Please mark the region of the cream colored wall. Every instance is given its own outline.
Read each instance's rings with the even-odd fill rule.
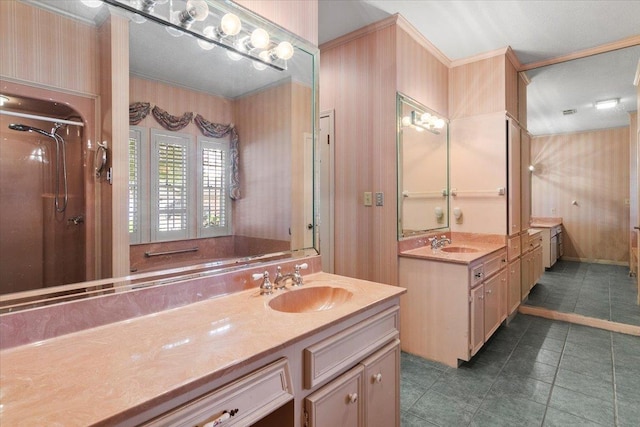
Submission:
[[[564,229],[564,257],[570,259],[627,263],[629,258],[629,208],[624,202],[629,196],[629,127],[606,130],[547,136],[533,137],[531,143],[531,161],[537,169],[532,178],[532,215],[542,217],[562,217]]]

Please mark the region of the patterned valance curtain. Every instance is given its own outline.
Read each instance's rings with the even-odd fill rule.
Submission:
[[[150,103],[146,102],[136,102],[129,105],[129,121],[130,125],[136,125],[142,121],[150,112]]]
[[[186,127],[191,121],[193,117],[193,113],[189,112],[185,113],[180,117],[170,115],[170,114],[156,106],[153,106],[152,113],[157,122],[166,129],[173,131],[178,131]]]
[[[151,109],[150,103],[144,102],[136,102],[129,105],[129,117],[130,125],[135,125],[141,122],[151,111],[157,122],[167,130],[176,131],[183,129],[193,120],[203,135],[210,137],[221,138],[230,135],[230,163],[229,186],[229,195],[232,200],[240,200],[239,158],[239,136],[233,124],[225,125],[206,121],[199,113],[193,118],[194,113],[190,112],[184,113],[181,117],[173,116],[156,106]]]
[[[239,136],[233,124],[226,125],[214,123],[205,120],[201,115],[197,114],[194,120],[194,122],[205,136],[220,138],[230,134],[230,165],[229,188],[229,192],[231,200],[236,200],[240,199],[239,166]]]

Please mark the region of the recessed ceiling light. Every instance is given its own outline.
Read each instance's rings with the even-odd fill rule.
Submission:
[[[566,109],[568,110],[563,110],[563,115],[570,115],[575,114],[577,113],[577,109]]]
[[[607,100],[597,101],[595,104],[596,109],[608,109],[613,108],[619,103],[619,99],[611,99]]]
[[[9,102],[9,98],[5,96],[1,95],[0,96],[0,106],[4,106],[5,103]]]

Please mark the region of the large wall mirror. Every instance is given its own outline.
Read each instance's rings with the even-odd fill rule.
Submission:
[[[129,19],[130,141],[108,141],[107,156],[115,150],[129,151],[129,221],[131,272],[152,280],[155,274],[166,278],[169,268],[183,276],[191,271],[217,271],[272,259],[315,254],[313,159],[317,109],[318,50],[307,42],[235,4],[222,1],[169,0],[147,1],[109,0],[102,2],[37,0],[12,2],[11,13],[50,17],[55,14],[55,24],[60,26],[59,54],[76,61],[64,39],[77,39],[76,26],[97,39],[104,18],[114,14]],[[29,287],[17,272],[8,284],[0,277],[3,306],[11,303],[14,298],[45,299],[63,292],[83,292],[97,285],[89,280],[100,278],[98,266],[86,266],[99,250],[100,232],[91,239],[80,238],[77,249],[69,239],[65,248],[58,247],[45,257],[51,265],[82,264],[80,279],[60,273],[54,281],[47,282],[44,274],[34,276]],[[81,167],[77,179],[68,174],[67,181],[84,179],[85,189],[77,189],[92,199],[53,219],[62,225],[60,232],[76,232],[83,227],[99,230],[100,209],[111,209],[102,205],[96,188],[107,185],[107,170],[93,167],[103,154],[94,141],[78,152],[78,160],[67,160],[69,168]],[[42,167],[37,168],[37,180],[53,182],[36,190],[35,199],[64,192],[55,186],[55,138],[36,131],[19,132],[7,126],[17,122],[49,131],[54,124],[3,114],[2,140],[29,135],[27,157],[39,150]],[[2,94],[21,101],[1,107],[6,111],[73,120],[81,125],[70,125],[63,131],[80,133],[94,117],[71,118],[73,111],[55,111],[54,105],[15,92]],[[2,235],[15,237],[14,247],[33,245],[20,239],[25,223],[3,221]],[[5,41],[13,52],[19,49],[19,28],[13,28],[14,34]],[[18,74],[5,79],[25,87],[30,83]],[[68,157],[73,155],[73,140],[65,140]],[[23,270],[33,269],[33,261],[22,258]],[[72,254],[69,261],[57,261],[65,252]],[[47,224],[38,225],[38,234],[46,234]],[[48,245],[38,242],[38,251],[46,251]],[[2,191],[11,183],[2,177]],[[98,287],[110,287],[103,279]],[[92,256],[83,255],[87,245]],[[96,212],[85,207],[94,204]],[[85,133],[84,142],[93,138]]]
[[[397,93],[397,142],[398,164],[398,239],[426,233],[434,230],[448,228],[448,122],[443,116],[403,94]]]
[[[531,135],[531,155],[532,217],[561,217],[563,222],[563,262],[556,263],[533,290],[527,304],[562,312],[576,313],[584,316],[640,326],[640,308],[637,304],[637,285],[635,277],[629,277],[629,248],[637,218],[638,184],[631,153],[636,142],[629,127],[637,115],[637,87],[633,86],[640,59],[640,44],[525,71],[530,82],[527,91],[527,126]],[[598,109],[596,103],[613,99],[612,108]]]

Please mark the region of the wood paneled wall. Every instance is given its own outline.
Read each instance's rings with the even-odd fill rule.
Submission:
[[[629,207],[624,205],[629,196],[629,127],[606,130],[535,137],[531,140],[531,161],[537,169],[532,177],[532,215],[542,217],[562,217],[564,229],[564,257],[571,259],[620,263],[627,263],[629,258]]]
[[[450,83],[449,92],[450,120],[455,119],[506,110],[505,100],[506,96],[505,75],[507,58],[503,55],[499,55],[461,65],[450,69],[449,79]]]
[[[325,48],[321,47],[320,82],[320,110],[335,110],[335,273],[343,275],[392,284],[398,283],[397,225],[396,100],[397,89],[444,115],[448,111],[447,98],[447,68],[408,32],[396,25],[395,18],[382,25],[373,25],[370,31],[360,30]],[[384,192],[384,206],[365,207],[363,203],[364,191]]]
[[[85,94],[99,94],[99,52],[97,31],[95,27],[13,0],[1,0],[0,5],[0,73],[2,77],[63,89]]]

